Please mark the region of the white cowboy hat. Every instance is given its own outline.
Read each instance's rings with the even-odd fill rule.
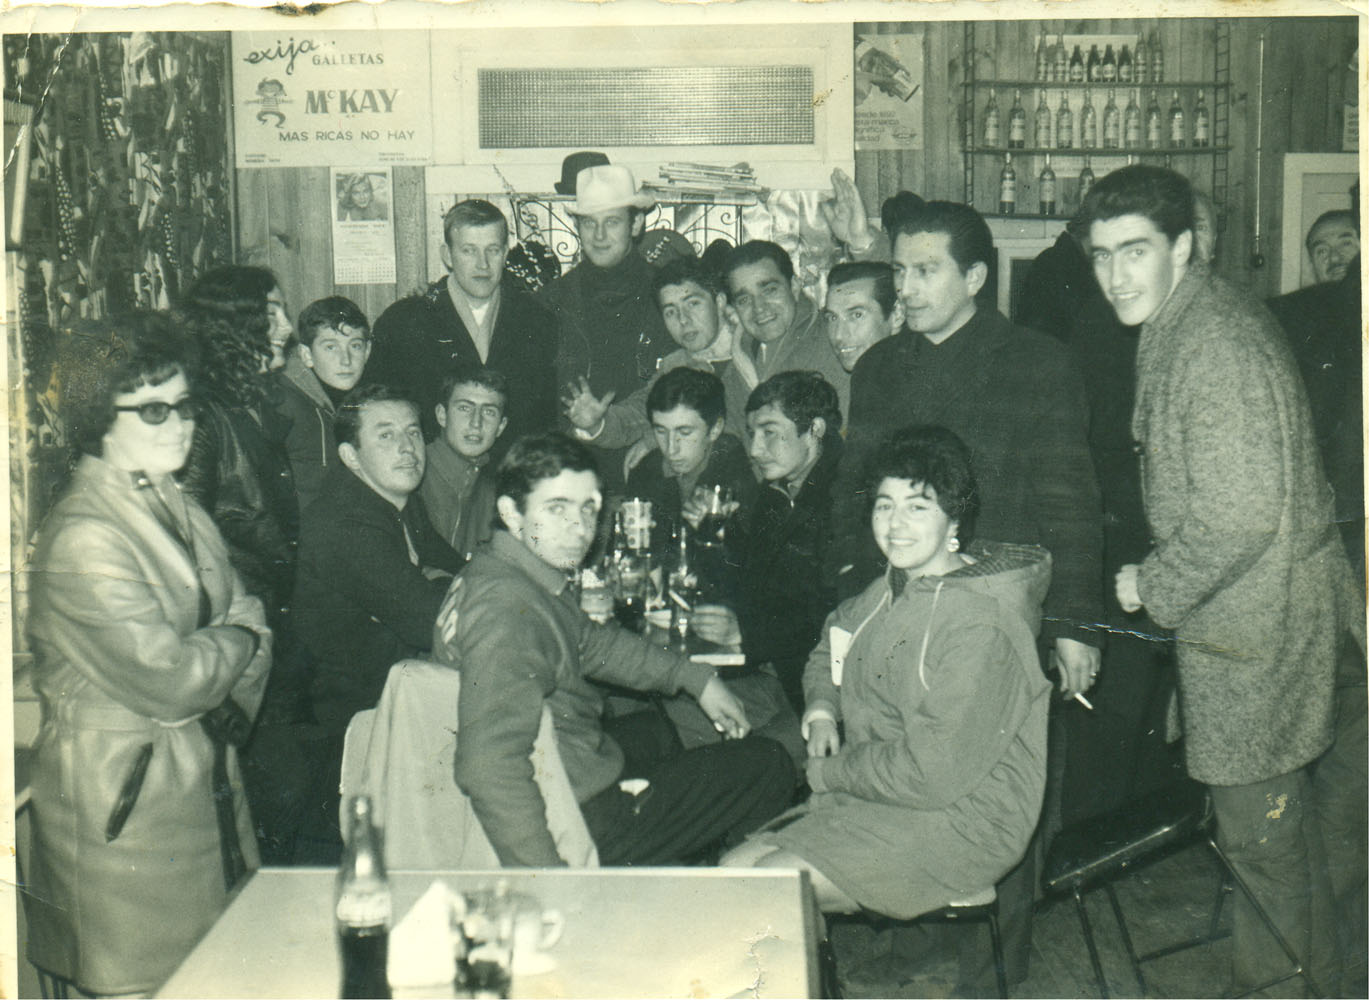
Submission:
[[[588,167],[580,171],[576,178],[576,200],[568,211],[574,215],[592,215],[624,207],[631,207],[645,210],[651,208],[656,202],[655,198],[638,190],[633,174],[628,168],[617,165],[607,164]]]

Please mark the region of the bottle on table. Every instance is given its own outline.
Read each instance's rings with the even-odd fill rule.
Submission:
[[[1056,147],[1063,149],[1071,149],[1074,145],[1074,117],[1069,105],[1068,93],[1061,93],[1061,103],[1056,115]]]
[[[1148,147],[1153,149],[1162,147],[1164,143],[1163,120],[1161,108],[1156,93],[1153,89],[1150,93],[1150,100],[1146,110],[1145,123],[1146,143]]]
[[[1026,115],[1021,103],[1020,90],[1014,90],[1014,101],[1009,114],[1008,139],[1008,148],[1025,148],[1026,126]]]
[[[1047,93],[1043,88],[1039,93],[1034,118],[1034,145],[1039,148],[1049,148],[1052,144],[1052,136],[1051,136],[1053,116],[1048,104]]]
[[[1169,146],[1176,148],[1182,148],[1185,144],[1185,133],[1184,110],[1180,101],[1179,92],[1176,88],[1173,93],[1173,99],[1168,113],[1169,121]]]
[[[681,519],[673,545],[674,555],[672,568],[668,577],[667,598],[671,608],[671,648],[681,653],[687,652],[687,638],[693,609],[698,599],[698,577],[691,558],[688,523]]]
[[[1211,133],[1209,112],[1204,100],[1204,93],[1200,90],[1197,95],[1193,113],[1193,146],[1198,147],[1208,147],[1211,142]]]
[[[1085,89],[1083,106],[1080,113],[1080,146],[1085,149],[1098,149],[1098,127],[1097,114],[1093,104],[1090,92]]]
[[[633,524],[627,523],[629,519],[622,508],[615,514],[611,553],[614,569],[615,617],[624,628],[638,632],[644,627],[650,570],[649,535],[649,503],[637,500],[623,502],[642,505],[633,510]],[[643,515],[648,519],[645,526],[636,523]]]
[[[1048,152],[1045,157],[1045,164],[1038,177],[1039,204],[1041,215],[1055,215],[1057,206],[1056,199],[1057,180],[1050,161],[1050,155]]]
[[[1001,132],[1000,113],[994,92],[990,91],[988,100],[985,110],[983,130],[983,142],[985,146],[991,148],[998,147],[1001,143]]]
[[[1005,215],[1011,215],[1015,213],[1016,203],[1016,174],[1012,164],[1011,152],[1005,153],[1004,165],[1000,173],[999,213]]]
[[[1142,116],[1135,89],[1130,94],[1129,102],[1125,110],[1124,121],[1124,147],[1129,148],[1137,148],[1141,145],[1142,129]]]
[[[1087,72],[1080,46],[1076,43],[1069,61],[1068,78],[1070,83],[1082,83],[1087,81]]]
[[[348,834],[336,883],[335,916],[343,969],[340,997],[344,1000],[359,998],[380,998],[386,1000],[391,996],[387,975],[388,937],[392,915],[391,893],[383,861],[378,832],[374,824],[371,799],[366,795],[357,795],[348,802]]]
[[[1115,94],[1114,90],[1109,90],[1107,103],[1104,108],[1102,125],[1103,139],[1103,149],[1119,149],[1121,145],[1121,114],[1115,102]]]

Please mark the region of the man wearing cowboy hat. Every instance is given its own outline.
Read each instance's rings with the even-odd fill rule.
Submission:
[[[656,203],[651,195],[639,191],[630,169],[604,163],[582,169],[576,177],[576,199],[568,210],[575,220],[582,251],[580,263],[541,292],[541,300],[556,315],[561,335],[556,371],[562,387],[577,385],[582,378],[596,397],[624,398],[647,384],[656,371],[658,359],[673,348],[655,301],[652,266],[634,249],[643,234],[646,212]],[[617,479],[619,462],[616,457],[601,464]]]

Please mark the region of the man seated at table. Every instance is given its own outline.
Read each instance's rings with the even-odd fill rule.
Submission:
[[[738,438],[724,431],[726,415],[724,384],[716,375],[686,367],[667,372],[653,384],[645,404],[658,452],[649,455],[630,472],[626,495],[651,500],[656,539],[670,539],[678,529],[682,514],[693,529],[698,527],[703,511],[694,498],[696,488],[722,486],[732,493],[734,502],[745,508],[756,487],[744,446]]]
[[[493,469],[490,463],[491,450],[509,423],[505,413],[509,387],[503,373],[478,365],[461,365],[444,380],[441,399],[434,410],[440,434],[427,449],[427,463],[420,489],[433,528],[459,554],[468,559],[477,545],[490,537],[494,508]]]
[[[586,617],[569,582],[593,541],[603,498],[593,456],[586,446],[556,433],[520,439],[502,462],[497,477],[497,512],[502,526],[452,585],[438,617],[433,640],[433,657],[462,671],[455,775],[504,866],[562,866],[530,759],[544,704],[550,708],[562,761],[603,864],[678,864],[721,842],[732,842],[778,812],[790,800],[794,767],[779,744],[752,735],[742,706],[710,667],[681,658],[613,625],[596,625]],[[658,757],[626,773],[624,749],[602,727],[604,692],[594,681],[671,694],[687,690],[730,739],[707,747]],[[646,780],[646,789],[629,792],[619,782],[633,778]]]
[[[786,371],[772,377],[754,390],[747,404],[748,452],[763,481],[753,505],[728,544],[739,567],[736,608],[700,606],[691,625],[703,638],[724,646],[740,643],[749,664],[775,673],[795,713],[803,711],[802,671],[808,655],[819,638],[823,623],[836,604],[835,590],[826,568],[832,528],[832,490],[841,454],[841,418],[835,389],[814,371]]]
[[[341,462],[325,480],[321,496],[303,514],[295,600],[297,628],[315,663],[309,696],[327,748],[330,776],[319,793],[323,800],[311,822],[323,828],[310,834],[339,848],[337,793],[343,735],[354,712],[375,707],[394,662],[425,653],[431,641],[433,625],[451,574],[459,570],[462,559],[435,532],[416,493],[424,472],[425,454],[417,403],[392,388],[374,383],[352,391],[341,403],[334,428]],[[325,843],[323,853],[310,860],[329,863]]]

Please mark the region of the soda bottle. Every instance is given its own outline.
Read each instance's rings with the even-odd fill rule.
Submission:
[[[335,915],[343,968],[340,997],[344,1000],[367,998],[386,1000],[391,996],[387,975],[388,939],[392,913],[391,894],[384,866],[378,833],[373,822],[371,799],[366,795],[357,795],[348,802],[348,836],[337,878],[335,906]]]

